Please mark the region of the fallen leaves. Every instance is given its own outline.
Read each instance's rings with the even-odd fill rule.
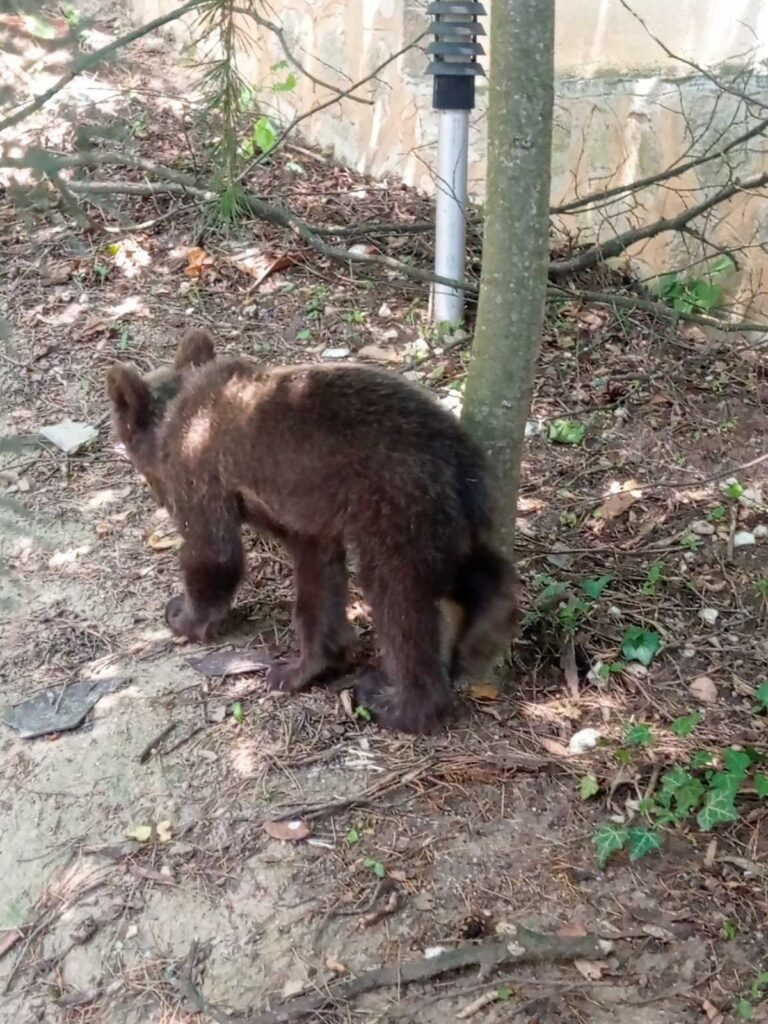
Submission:
[[[215,264],[213,258],[203,249],[199,247],[192,247],[186,252],[187,264],[184,270],[185,275],[191,279],[199,279],[208,271],[213,269]]]
[[[478,683],[470,687],[469,692],[471,699],[480,702],[491,702],[500,700],[500,693],[497,687],[492,684],[486,683]]]
[[[268,821],[264,823],[264,829],[271,838],[286,842],[299,842],[308,838],[311,834],[311,829],[308,823],[302,819],[296,819],[288,821]]]
[[[269,277],[275,273],[289,268],[304,261],[306,257],[303,253],[296,251],[278,253],[272,250],[263,250],[259,248],[251,248],[231,258],[231,262],[236,268],[254,278],[254,283],[248,288],[248,294],[252,293]]]
[[[614,490],[595,511],[594,516],[604,520],[614,519],[626,513],[636,501],[642,497],[642,491],[638,488],[637,481],[631,480],[622,484],[619,489]]]
[[[146,844],[152,842],[167,843],[172,837],[172,828],[170,820],[164,820],[157,823],[143,824],[134,827],[125,833],[127,838],[132,839],[142,844]]]
[[[147,539],[147,544],[150,549],[158,553],[180,550],[184,543],[183,539],[175,530],[164,527],[160,527],[151,533]]]
[[[235,650],[231,649],[214,651],[206,655],[188,659],[190,666],[202,674],[210,678],[223,678],[251,673],[269,667],[272,661],[266,648],[255,648],[247,650]]]

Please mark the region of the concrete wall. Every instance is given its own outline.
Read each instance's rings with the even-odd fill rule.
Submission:
[[[689,62],[726,74],[736,66],[751,66],[754,76],[744,87],[768,100],[768,2],[760,0],[632,0],[637,19],[617,0],[558,0],[556,48],[557,94],[552,196],[554,205],[601,186],[631,181],[669,166],[685,153],[693,154],[752,123],[739,97],[725,94]],[[339,161],[381,178],[395,177],[428,192],[433,189],[432,163],[435,153],[435,122],[424,53],[414,48],[389,64],[356,94],[372,103],[336,102],[303,123],[302,131],[309,141],[332,148]],[[342,89],[363,78],[416,37],[426,25],[425,4],[419,0],[282,0],[270,16],[282,23],[287,42],[312,74]],[[673,182],[674,188],[656,188],[642,193],[642,208],[623,203],[587,217],[561,219],[559,227],[586,238],[607,237],[620,228],[675,213],[701,198],[701,187],[723,179],[723,168],[711,163]],[[708,235],[718,243],[745,247],[743,266],[730,282],[735,295],[746,301],[768,276],[768,201],[748,195],[730,202],[724,220],[722,207],[707,226]],[[274,35],[243,23],[254,44],[242,53],[242,69],[250,81],[262,87],[261,100],[283,119],[328,100],[330,92],[299,73],[295,92],[275,94],[269,86],[287,73],[269,70],[283,56]],[[665,236],[634,249],[631,256],[645,273],[686,265],[702,257],[702,245]],[[485,87],[481,83],[471,139],[470,183],[478,199],[484,191]],[[741,177],[768,169],[768,145],[758,140],[734,154]],[[172,8],[177,0],[127,0],[138,19],[146,20]],[[768,312],[768,296],[751,304]]]

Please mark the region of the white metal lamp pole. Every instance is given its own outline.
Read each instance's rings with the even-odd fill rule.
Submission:
[[[477,37],[486,33],[478,18],[486,13],[482,3],[469,0],[433,0],[426,10],[433,17],[429,30],[434,38],[426,50],[433,58],[426,71],[434,77],[433,106],[438,112],[438,156],[435,237],[435,275],[455,280],[463,279],[465,273],[469,115],[475,104],[475,77],[484,73],[476,58],[485,52]],[[462,290],[435,283],[433,293],[433,319],[439,325],[457,326],[463,321],[464,297]]]

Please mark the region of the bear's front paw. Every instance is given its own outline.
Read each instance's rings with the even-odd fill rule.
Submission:
[[[165,613],[165,621],[174,634],[181,636],[193,641],[206,642],[214,638],[221,620],[208,617],[201,619],[190,612],[185,595],[177,595],[167,602]]]

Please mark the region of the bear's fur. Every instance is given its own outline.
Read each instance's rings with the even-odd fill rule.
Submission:
[[[145,477],[157,500],[169,509],[185,541],[180,555],[186,594],[169,600],[165,618],[174,632],[200,642],[213,638],[223,622],[245,569],[240,527],[244,521],[281,539],[293,558],[296,589],[294,618],[300,657],[270,670],[269,685],[297,691],[343,667],[352,629],[347,620],[347,548],[358,554],[360,586],[371,608],[382,668],[366,672],[357,683],[357,697],[384,727],[417,733],[435,730],[445,719],[454,703],[449,678],[482,671],[512,636],[518,617],[518,580],[512,567],[492,546],[489,490],[483,456],[455,419],[424,390],[391,373],[360,365],[303,365],[269,369],[243,358],[215,358],[213,342],[207,331],[191,330],[182,339],[173,366],[145,377],[122,363],[112,367],[107,377],[116,430],[135,468]],[[457,604],[461,613],[447,667],[441,656],[441,607],[443,600]]]

